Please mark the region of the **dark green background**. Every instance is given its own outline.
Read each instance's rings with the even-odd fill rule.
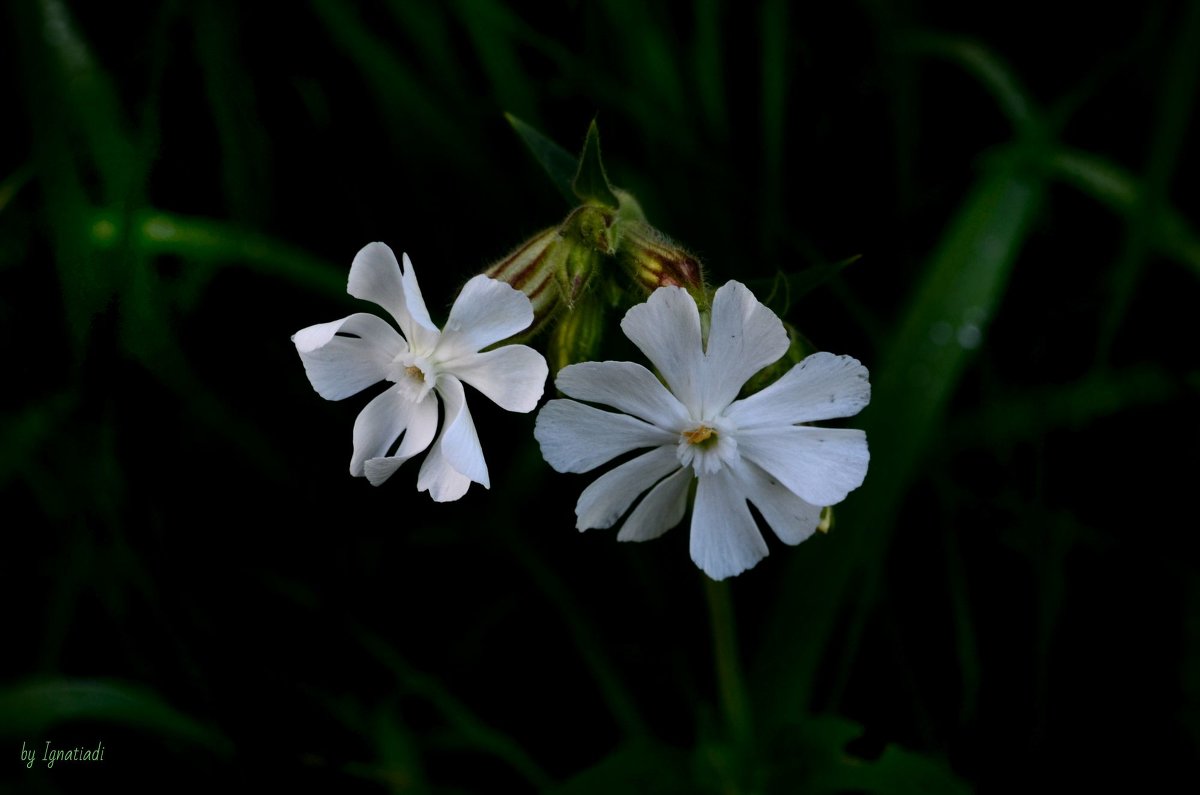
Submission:
[[[1102,783],[1147,791],[1196,776],[1200,727],[1200,559],[1196,531],[1200,162],[1194,146],[1200,19],[1196,3],[1152,2],[1103,11],[1066,4],[857,3],[566,3],[553,9],[497,2],[81,3],[12,0],[0,16],[3,113],[0,155],[0,489],[5,653],[0,658],[0,789],[68,793],[104,786],[189,793],[235,784],[340,792],[655,791],[920,792],[1080,790]],[[411,254],[434,316],[443,318],[459,284],[570,209],[506,122],[508,111],[574,152],[596,116],[612,181],[637,195],[650,221],[700,256],[714,285],[736,277],[765,293],[779,273],[791,280],[773,304],[819,348],[857,356],[871,369],[875,400],[850,426],[867,428],[873,456],[866,484],[838,510],[834,532],[791,549],[770,538],[771,556],[730,584],[756,737],[749,760],[731,752],[719,707],[702,577],[688,559],[685,527],[647,545],[617,545],[609,531],[574,532],[573,502],[592,477],[557,475],[539,460],[529,415],[510,415],[470,396],[493,481],[449,506],[415,492],[415,462],[378,490],[347,474],[353,418],[375,391],[332,404],[312,392],[288,336],[362,307],[343,293],[353,253],[374,239]],[[106,744],[104,763],[26,771],[18,751],[49,739],[57,746]],[[956,345],[957,329],[973,322],[983,334],[977,347]],[[827,265],[862,255],[830,279]]]

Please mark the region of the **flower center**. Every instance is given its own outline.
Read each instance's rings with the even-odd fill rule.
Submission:
[[[420,402],[436,384],[437,369],[429,360],[424,357],[409,352],[397,356],[392,365],[388,380],[395,383],[400,394],[413,402]]]
[[[677,452],[680,463],[684,466],[692,466],[697,475],[714,473],[720,470],[722,466],[738,460],[737,444],[732,432],[734,428],[727,420],[718,419],[703,422],[690,429],[681,432]]]

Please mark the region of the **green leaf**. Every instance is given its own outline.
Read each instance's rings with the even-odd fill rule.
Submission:
[[[787,742],[777,749],[781,762],[772,772],[778,784],[773,790],[821,794],[826,793],[863,792],[878,795],[966,795],[971,789],[950,771],[946,765],[928,757],[888,744],[877,759],[870,760],[859,757],[848,750],[848,746],[863,735],[864,729],[852,721],[830,716],[809,718],[800,726],[786,733]]]
[[[1003,113],[1023,138],[1040,132],[1039,114],[1028,94],[1006,63],[980,43],[963,37],[929,33],[923,33],[908,38],[903,43],[917,53],[944,58],[957,64],[974,77],[991,93]]]
[[[791,556],[768,645],[758,654],[761,712],[784,720],[809,708],[812,684],[822,659],[836,650],[828,646],[836,627],[843,627],[851,649],[876,583],[876,572],[886,553],[894,521],[931,441],[945,432],[939,427],[944,410],[975,350],[984,342],[987,326],[1001,302],[1013,264],[1029,233],[1044,191],[1043,181],[1029,170],[1014,149],[992,159],[965,200],[919,279],[919,284],[886,349],[872,367],[873,403],[853,424],[866,430],[872,459],[865,483],[838,508],[840,528],[804,554]],[[847,630],[842,611],[852,602],[857,614]],[[805,633],[793,632],[794,626],[805,626]]]
[[[1124,217],[1131,218],[1142,204],[1143,187],[1131,173],[1114,163],[1091,153],[1063,148],[1051,152],[1046,156],[1045,164],[1052,175],[1073,186]],[[1158,252],[1200,273],[1200,238],[1179,211],[1162,201],[1151,219],[1150,244]]]
[[[688,780],[688,758],[686,754],[675,749],[647,744],[634,744],[619,749],[598,763],[550,790],[551,795],[609,795],[613,793],[633,792],[646,794],[693,793],[695,789]]]
[[[1184,394],[1185,388],[1176,377],[1157,367],[1138,367],[1117,371],[1100,371],[1074,383],[1048,385],[993,400],[976,412],[957,420],[949,436],[959,444],[1004,447],[1016,441],[1038,437],[1055,428],[1078,428],[1094,420],[1113,415],[1130,408],[1167,402]],[[1192,392],[1200,374],[1192,373]]]
[[[506,119],[529,149],[534,157],[550,177],[552,182],[572,207],[576,204],[577,200],[573,185],[577,169],[577,161],[569,152],[511,113],[505,113]]]
[[[589,126],[582,154],[579,161],[578,170],[572,183],[572,190],[578,198],[586,202],[594,202],[616,210],[621,205],[609,181],[602,162],[598,127],[594,119]]]
[[[0,689],[0,735],[12,737],[36,737],[44,735],[62,724],[79,721],[103,722],[145,730],[154,734],[165,734],[202,746],[222,756],[230,754],[232,750],[230,743],[224,736],[177,710],[153,692],[134,685],[112,681],[59,678],[21,684]]]
[[[849,265],[861,259],[861,255],[855,255],[839,261],[823,263],[791,273],[779,270],[774,277],[752,280],[748,286],[756,295],[767,296],[761,300],[779,315],[786,315],[795,301],[830,281]]]

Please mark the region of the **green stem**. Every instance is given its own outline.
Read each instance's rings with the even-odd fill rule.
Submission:
[[[735,622],[728,583],[715,581],[705,577],[705,591],[712,624],[714,656],[720,699],[732,741],[743,757],[752,747],[752,724],[749,709],[749,703],[739,661]]]

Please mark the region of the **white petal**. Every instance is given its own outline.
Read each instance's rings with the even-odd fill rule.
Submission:
[[[402,432],[406,433],[394,456],[395,462],[388,474],[405,461],[424,450],[433,438],[437,423],[437,399],[430,393],[422,400],[415,403],[400,394],[396,388],[392,387],[371,401],[357,417],[353,431],[354,449],[349,472],[355,476],[365,475],[364,466],[369,460],[383,458]],[[387,479],[385,475],[380,481],[372,481],[375,486]]]
[[[469,353],[473,353],[525,330],[533,323],[534,314],[530,300],[521,292],[507,284],[480,274],[468,281],[453,304],[439,344],[439,355],[448,360]]]
[[[806,501],[794,494],[756,465],[744,460],[732,470],[738,477],[742,491],[760,512],[769,527],[785,544],[796,545],[810,537],[818,525],[822,508]]]
[[[413,265],[407,254],[402,254],[403,266],[402,278],[404,293],[404,305],[411,322],[406,326],[402,325],[411,347],[422,354],[433,351],[441,334],[431,319],[418,284]]]
[[[580,400],[608,405],[676,433],[683,431],[689,419],[686,408],[662,384],[649,370],[639,364],[628,362],[605,361],[574,364],[560,370],[555,381],[557,388],[567,396]]]
[[[730,406],[725,414],[741,428],[751,428],[769,425],[777,426],[851,416],[858,413],[869,403],[871,391],[867,369],[854,357],[818,352],[807,357],[770,386]]]
[[[534,434],[540,445],[544,459],[558,472],[585,472],[608,461],[617,456],[638,448],[677,444],[678,436],[626,415],[607,412],[570,400],[557,399],[549,402],[541,409],[536,420]]]
[[[455,501],[465,495],[472,481],[470,478],[456,471],[447,461],[440,441],[433,445],[423,462],[419,472],[417,486],[419,491],[428,491],[433,500],[439,502]],[[370,462],[368,462],[368,476],[370,473]]]
[[[474,423],[466,403],[464,389],[459,379],[443,374],[438,377],[436,389],[443,399],[445,421],[437,445],[447,462],[455,471],[486,488],[490,488],[488,471]]]
[[[712,579],[719,580],[738,574],[750,568],[769,553],[767,546],[746,503],[746,498],[736,483],[734,474],[727,467],[716,473],[699,478],[691,525],[690,548],[692,560]]]
[[[544,393],[545,383],[548,373],[548,366],[543,356],[532,348],[522,345],[507,345],[490,351],[470,354],[443,365],[443,369],[475,388],[505,410],[526,413],[533,410]]]
[[[618,541],[645,541],[658,537],[679,523],[683,517],[687,506],[688,488],[694,476],[689,468],[680,468],[677,472],[661,481],[642,500],[626,520],[617,535]]]
[[[351,266],[347,287],[347,292],[354,297],[374,302],[390,313],[396,320],[401,329],[407,334],[409,317],[405,304],[400,266],[391,249],[385,243],[373,242],[362,248],[355,256]]]
[[[645,303],[634,306],[626,314],[621,324],[624,333],[647,357],[662,376],[671,391],[695,417],[699,415],[703,369],[703,345],[698,311],[694,300],[684,289],[677,287],[659,287]]]
[[[581,494],[576,506],[577,526],[579,530],[612,527],[625,512],[636,498],[667,474],[681,467],[674,447],[667,446],[653,449],[611,470],[590,484]]]
[[[865,432],[857,429],[837,429],[794,426],[739,430],[737,438],[739,454],[759,466],[788,489],[810,503],[820,506],[834,505],[844,499],[848,493],[862,484],[870,461]]]
[[[292,336],[311,384],[322,397],[332,400],[340,400],[384,379],[389,365],[395,357],[406,350],[404,340],[386,321],[372,314],[357,313],[344,319],[305,328]]]
[[[782,322],[772,311],[758,301],[747,287],[735,281],[730,281],[718,289],[714,297],[705,364],[706,385],[702,408],[704,418],[720,411],[730,404],[750,377],[785,354],[789,345],[788,335]]]
[[[407,426],[415,403],[400,395],[394,385],[390,387],[370,401],[356,417],[353,432],[353,450],[349,473],[355,477],[363,475],[363,465],[366,460],[384,456]]]

